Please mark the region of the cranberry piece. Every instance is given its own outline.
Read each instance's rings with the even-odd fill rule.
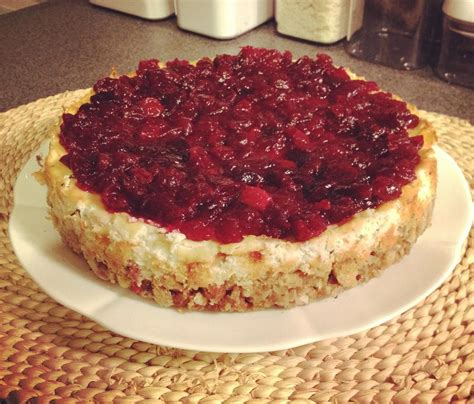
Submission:
[[[373,182],[373,191],[374,195],[382,201],[387,201],[393,199],[397,197],[401,194],[401,190],[395,179],[383,176],[377,176]]]
[[[108,187],[104,191],[102,195],[103,200],[108,208],[112,211],[127,211],[129,207],[129,204],[125,196],[113,185]]]
[[[243,233],[238,218],[234,217],[223,217],[216,225],[216,235],[219,241],[226,243],[233,243],[241,241],[243,237]]]
[[[313,204],[313,206],[316,211],[325,211],[330,209],[331,207],[331,203],[328,199],[324,199],[320,201]]]
[[[162,136],[166,133],[165,131],[165,127],[164,127],[158,123],[153,122],[149,122],[149,123],[144,124],[138,133],[138,139],[146,143],[147,141],[160,138]]]
[[[291,127],[287,129],[287,133],[290,137],[296,149],[310,152],[314,150],[316,146],[308,136],[304,132],[299,129],[295,127]]]
[[[199,220],[191,220],[186,222],[181,226],[180,230],[185,234],[187,238],[197,241],[211,239],[215,237],[215,232],[213,227]]]
[[[268,192],[261,188],[253,186],[247,186],[249,185],[243,187],[240,197],[241,202],[248,206],[261,211],[265,210],[267,206],[271,203],[272,198]]]
[[[143,99],[138,102],[138,105],[141,109],[143,111],[143,115],[148,118],[153,118],[157,117],[163,112],[164,108],[164,107],[158,99],[152,97],[148,97]]]
[[[155,71],[159,69],[159,61],[156,59],[152,59],[148,60],[140,61],[139,64],[137,72],[142,73],[146,71]]]
[[[325,230],[327,226],[324,220],[320,217],[313,215],[306,220],[301,219],[297,219],[292,223],[293,230],[296,240],[301,241],[305,241],[309,239],[317,236]]]
[[[203,58],[193,65],[186,61],[174,60],[161,67],[156,59],[139,62],[136,76],[100,79],[94,86],[95,95],[74,114],[64,114],[59,138],[68,153],[60,160],[71,169],[81,189],[100,194],[105,207],[112,212],[126,212],[171,230],[176,228],[192,240],[216,240],[222,243],[238,242],[246,235],[263,235],[291,240],[304,241],[317,236],[329,225],[343,223],[361,210],[374,207],[398,197],[403,186],[416,178],[415,169],[420,160],[419,151],[423,145],[422,136],[410,137],[407,130],[417,126],[420,120],[408,110],[406,104],[379,90],[375,83],[363,80],[351,80],[344,69],[334,66],[329,56],[321,54],[314,58],[306,56],[293,62],[291,53],[247,46],[237,55],[219,55],[213,60]]]
[[[194,146],[189,149],[190,160],[198,170],[203,170],[207,171],[214,170],[215,166],[211,158],[206,150],[201,146]]]
[[[262,213],[257,210],[249,208],[243,208],[236,212],[236,217],[238,217],[240,227],[244,234],[260,235],[264,232],[264,221],[262,215]]]

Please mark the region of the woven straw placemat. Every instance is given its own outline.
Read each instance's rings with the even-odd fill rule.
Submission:
[[[463,259],[448,280],[424,301],[404,314],[382,325],[358,334],[319,342],[283,351],[252,354],[218,354],[166,348],[119,336],[57,303],[44,294],[19,265],[11,247],[7,230],[9,213],[12,206],[12,188],[18,173],[24,163],[45,138],[65,107],[82,96],[84,89],[57,95],[0,114],[0,398],[7,398],[8,402],[43,402],[72,403],[78,402],[155,403],[170,402],[211,403],[322,402],[393,403],[468,402],[474,398],[474,236],[472,229]],[[421,113],[437,128],[440,146],[456,158],[473,190],[474,160],[474,127],[464,120],[432,113]]]

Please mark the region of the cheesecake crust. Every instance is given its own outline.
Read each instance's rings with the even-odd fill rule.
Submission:
[[[435,140],[435,134],[428,122],[420,119],[420,124],[410,134],[424,136],[425,144],[420,152],[421,160],[416,170],[417,179],[403,187],[401,196],[378,207],[360,212],[343,225],[332,225],[318,237],[302,242],[297,242],[260,236],[247,236],[239,243],[223,244],[213,241],[191,241],[177,231],[168,232],[164,229],[123,213],[110,213],[106,211],[98,195],[79,189],[70,169],[59,161],[66,152],[59,142],[59,128],[53,133],[49,153],[42,172],[48,188],[48,201],[51,217],[65,244],[74,251],[85,258],[92,271],[101,279],[130,289],[141,296],[152,299],[161,306],[182,309],[220,311],[243,311],[276,307],[286,308],[306,304],[317,299],[335,295],[343,289],[353,287],[374,277],[407,254],[417,239],[430,224],[436,190],[436,161],[431,146]],[[87,98],[69,112],[74,112]]]
[[[408,131],[410,136],[423,135],[424,145],[420,153],[421,159],[416,169],[416,179],[403,187],[401,195],[396,199],[358,213],[343,225],[330,225],[320,236],[301,242],[251,235],[236,243],[224,244],[211,240],[191,241],[177,230],[169,232],[159,226],[123,213],[111,213],[106,210],[99,195],[81,190],[77,185],[71,170],[59,160],[66,152],[59,141],[59,125],[52,134],[50,148],[42,173],[48,188],[48,203],[51,217],[65,244],[76,253],[83,256],[94,273],[101,279],[130,289],[137,294],[153,300],[160,306],[182,309],[214,311],[242,311],[280,307],[286,308],[306,304],[318,299],[335,295],[344,289],[353,287],[374,277],[407,254],[418,238],[430,224],[436,191],[437,176],[436,161],[432,147],[436,140],[435,132],[427,121],[420,119],[418,126]],[[73,113],[93,95],[92,91],[67,111]],[[408,106],[412,113],[416,115],[416,107]]]

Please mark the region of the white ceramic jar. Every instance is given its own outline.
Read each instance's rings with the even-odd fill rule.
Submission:
[[[178,26],[183,29],[189,31],[220,39],[226,39],[233,38],[246,32],[254,28],[272,18],[274,14],[273,0],[175,0],[175,7]]]
[[[173,0],[89,0],[91,4],[93,4],[136,16],[147,19],[153,20],[166,18],[174,14],[174,7]]]
[[[362,19],[364,0],[276,0],[276,19],[278,32],[287,35],[311,41],[327,44],[336,42],[344,38],[352,32],[360,28]]]

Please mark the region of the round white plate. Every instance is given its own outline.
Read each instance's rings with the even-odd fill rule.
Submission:
[[[221,313],[181,312],[158,307],[152,302],[138,297],[129,291],[99,280],[89,271],[85,261],[63,245],[51,222],[47,219],[46,190],[35,181],[31,173],[38,170],[35,153],[21,172],[14,190],[15,205],[10,220],[10,236],[15,251],[22,265],[45,292],[62,304],[96,321],[111,330],[125,336],[151,343],[186,349],[220,352],[253,352],[285,349],[324,339],[348,335],[376,326],[409,309],[435,290],[450,273],[461,258],[461,248],[472,224],[473,212],[469,188],[458,166],[446,152],[436,147],[439,171],[438,193],[431,227],[421,236],[409,255],[399,263],[388,268],[380,277],[342,293],[336,298],[328,298],[308,305],[287,310],[270,310],[245,313]],[[44,154],[46,146],[38,151]]]

